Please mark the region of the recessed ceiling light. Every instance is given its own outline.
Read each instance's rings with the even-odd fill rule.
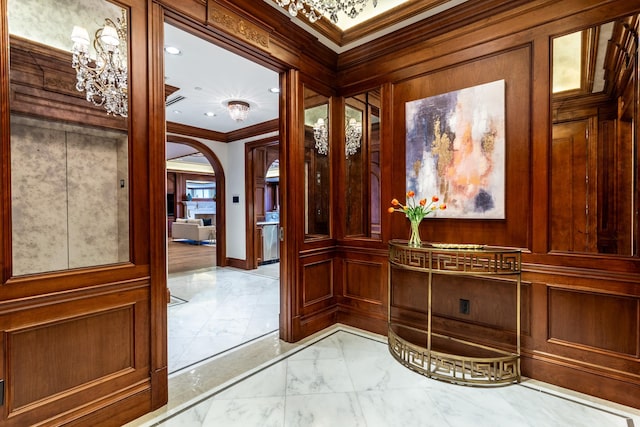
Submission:
[[[193,88],[195,89],[193,90],[201,91],[202,89],[202,87],[197,86]]]
[[[213,112],[207,112],[203,114],[206,116],[209,117],[215,117],[215,113]]]
[[[174,55],[179,55],[181,52],[181,50],[176,47],[172,46],[166,46],[164,50],[169,54]]]
[[[270,87],[269,92],[274,93],[280,93],[280,88],[276,87],[272,88],[271,89]]]
[[[182,111],[178,110],[173,110],[173,113],[178,114],[182,114]]]

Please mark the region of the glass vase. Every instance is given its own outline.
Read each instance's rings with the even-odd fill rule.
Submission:
[[[410,237],[408,242],[408,246],[413,247],[421,247],[422,242],[421,241],[419,232],[419,228],[421,221],[422,220],[410,220],[411,228],[411,232]]]

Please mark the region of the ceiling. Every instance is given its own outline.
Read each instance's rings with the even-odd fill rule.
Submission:
[[[166,121],[222,133],[235,131],[242,128],[277,119],[279,112],[279,94],[270,92],[270,88],[277,88],[279,84],[279,74],[169,24],[165,24],[165,48],[171,46],[180,49],[178,56],[165,52],[165,83],[178,89],[167,97]],[[291,17],[285,8],[278,6],[274,0],[263,0],[291,19],[294,24],[317,37],[319,41],[339,53],[462,3],[467,0],[379,0],[376,8],[369,0],[356,20],[340,13],[337,25],[333,25],[328,18],[323,18],[312,25],[299,14],[296,18]],[[232,121],[226,109],[226,103],[231,100],[241,100],[251,104],[248,119],[241,122]],[[182,144],[167,143],[167,160],[185,156],[197,151]],[[361,36],[349,43],[341,45],[335,41],[351,31],[357,31]],[[198,156],[182,160],[203,163],[203,157]],[[386,24],[381,27],[378,23],[384,13]],[[368,27],[374,28],[374,32],[361,31]]]

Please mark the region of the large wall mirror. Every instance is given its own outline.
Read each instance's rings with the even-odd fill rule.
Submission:
[[[331,182],[330,163],[331,143],[329,98],[319,94],[305,86],[304,91],[304,146],[305,212],[305,239],[314,239],[328,237],[330,233],[330,224],[331,212],[330,208]]]
[[[639,225],[638,212],[640,205],[638,135],[638,14],[552,38],[552,114],[553,120],[551,153],[550,230],[550,247],[551,251],[611,254],[623,256],[638,256]]]
[[[345,144],[345,182],[346,190],[344,203],[345,209],[345,217],[346,237],[369,238],[379,240],[381,236],[380,174],[380,89],[345,98],[345,122],[344,126]]]
[[[129,184],[128,99],[128,11],[106,0],[90,0],[79,2],[48,0],[36,1],[8,0],[8,19],[10,38],[10,120],[12,251],[12,275],[16,276],[125,262],[130,260],[129,225]]]

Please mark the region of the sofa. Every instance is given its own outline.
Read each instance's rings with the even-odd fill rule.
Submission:
[[[216,229],[215,225],[204,225],[203,219],[183,219],[179,218],[174,222],[172,223],[171,230],[172,239],[185,239],[201,243],[204,241],[215,242],[216,234]]]

